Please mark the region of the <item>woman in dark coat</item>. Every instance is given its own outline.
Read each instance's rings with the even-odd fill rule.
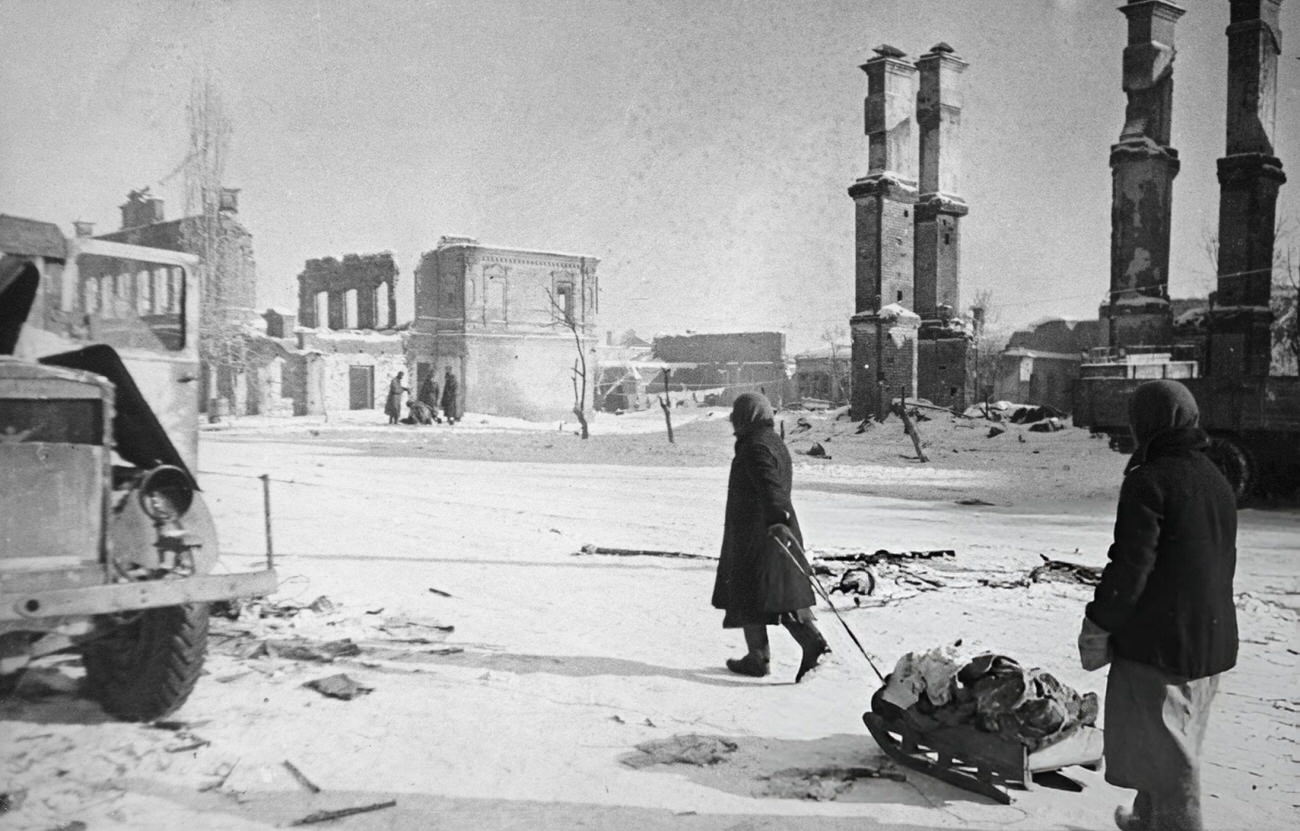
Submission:
[[[1197,403],[1187,388],[1174,381],[1153,381],[1139,386],[1130,401],[1130,421],[1138,446],[1121,487],[1110,560],[1087,610],[1078,644],[1084,669],[1093,670],[1111,662],[1105,700],[1105,775],[1108,783],[1138,790],[1133,809],[1117,808],[1115,819],[1120,829],[1172,829],[1198,831],[1202,828],[1199,793],[1200,748],[1219,674],[1236,665],[1238,638],[1233,592],[1236,551],[1236,505],[1231,486],[1205,454],[1209,438],[1198,426]]]
[[[768,400],[759,393],[744,393],[736,399],[730,419],[736,436],[735,453],[730,470],[723,539],[711,605],[725,611],[723,628],[742,628],[748,649],[746,656],[725,662],[732,672],[759,677],[769,673],[770,652],[766,626],[782,624],[803,648],[797,682],[830,650],[814,623],[811,608],[815,601],[808,575],[810,571],[803,554],[801,532],[791,499],[792,469],[789,452],[774,430],[774,413]]]
[[[390,383],[385,406],[385,413],[389,419],[389,424],[397,424],[402,414],[401,405],[403,393],[409,391],[402,384],[404,373],[399,371]]]
[[[453,424],[460,419],[461,414],[459,409],[458,380],[449,367],[445,372],[442,394],[442,406],[444,414],[449,424]]]

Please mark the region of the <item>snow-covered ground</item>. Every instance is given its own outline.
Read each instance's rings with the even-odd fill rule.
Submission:
[[[721,664],[742,647],[709,604],[714,564],[700,559],[576,555],[584,544],[713,556],[719,543],[730,441],[723,411],[674,411],[677,444],[667,444],[660,412],[598,417],[587,443],[571,435],[575,424],[526,425],[472,415],[455,427],[386,427],[374,413],[330,420],[240,419],[204,432],[200,475],[223,536],[226,568],[250,567],[264,547],[259,473],[270,473],[281,604],[306,604],[324,595],[338,608],[287,619],[255,617],[215,626],[208,673],[180,713],[188,734],[108,722],[93,704],[65,696],[0,703],[0,790],[27,790],[22,805],[0,821],[38,830],[79,819],[90,828],[246,829],[282,826],[313,811],[396,799],[396,807],[336,822],[345,828],[818,828],[956,828],[1107,829],[1113,807],[1129,797],[1090,772],[1074,768],[1082,794],[1036,787],[1003,806],[909,770],[905,782],[861,778],[832,799],[810,800],[783,786],[782,771],[883,765],[884,759],[860,720],[878,680],[828,609],[818,612],[835,658],[796,686],[797,647],[783,632],[773,631],[773,676],[757,680],[730,675]],[[1104,692],[1105,673],[1079,670],[1074,640],[1089,587],[1056,581],[1002,589],[980,583],[1015,580],[1047,556],[1092,565],[1104,564],[1122,459],[1079,430],[1037,435],[1017,426],[988,439],[988,423],[942,418],[919,424],[932,461],[921,466],[895,422],[857,434],[852,423],[786,414],[787,434],[796,457],[796,501],[813,553],[952,548],[956,556],[879,574],[881,589],[859,609],[846,599],[844,617],[883,671],[903,653],[963,638],[1046,668],[1077,689]],[[1205,808],[1208,828],[1283,829],[1296,823],[1300,695],[1296,640],[1300,511],[1279,509],[1242,512],[1237,589],[1242,638],[1240,666],[1224,678],[1206,745]],[[639,744],[691,734],[722,737],[736,748],[714,765],[631,766]],[[367,648],[334,664],[241,656],[239,644],[296,634],[319,642],[349,637]],[[300,684],[339,671],[375,690],[350,702],[325,698]],[[409,635],[438,622],[456,627],[425,646],[386,638],[402,620]],[[287,759],[323,790],[310,794],[284,767]],[[831,459],[803,455],[816,439]]]

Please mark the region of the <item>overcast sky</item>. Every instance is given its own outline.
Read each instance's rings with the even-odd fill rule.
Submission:
[[[1110,149],[1122,125],[1121,57],[1126,25],[1114,2],[1081,0],[387,0],[1,0],[0,212],[58,222],[69,235],[73,219],[94,220],[100,233],[116,229],[126,191],[150,184],[175,218],[183,204],[182,176],[172,175],[187,151],[185,108],[192,80],[208,67],[220,87],[233,128],[227,184],[241,188],[240,217],[254,235],[262,305],[296,306],[296,278],[306,258],[390,250],[399,264],[399,314],[410,317],[412,268],[443,234],[471,235],[482,241],[600,257],[602,331],[784,329],[793,349],[816,345],[824,329],[845,324],[853,306],[853,205],[845,189],[866,171],[862,115],[865,78],[857,67],[884,41],[917,56],[942,39],[972,64],[965,74],[960,192],[972,209],[963,222],[962,303],[989,289],[1005,322],[1020,323],[1050,315],[1094,317],[1109,283]],[[1171,294],[1205,293],[1214,283],[1201,238],[1217,224],[1215,161],[1224,149],[1227,0],[1189,0],[1178,27],[1173,142],[1184,163],[1175,185]],[[1277,151],[1295,182],[1283,186],[1280,208],[1300,225],[1300,60],[1300,0],[1283,6],[1284,55],[1280,58]]]

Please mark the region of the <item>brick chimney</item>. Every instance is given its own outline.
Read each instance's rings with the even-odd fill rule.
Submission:
[[[1279,13],[1282,0],[1232,0],[1228,38],[1228,79],[1226,153],[1218,162],[1220,189],[1218,273],[1210,352],[1210,373],[1218,377],[1267,376],[1271,361],[1271,284],[1275,238],[1275,218],[1278,189],[1286,180],[1281,161],[1274,155],[1273,139],[1276,115],[1277,59],[1280,49]]]
[[[129,192],[127,201],[120,206],[122,223],[122,230],[158,223],[164,221],[164,200],[152,196],[147,187],[139,190],[133,190]]]
[[[219,202],[218,206],[220,211],[233,214],[238,213],[238,195],[241,189],[235,188],[221,187],[219,194]]]

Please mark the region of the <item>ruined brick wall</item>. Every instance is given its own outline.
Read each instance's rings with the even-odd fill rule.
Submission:
[[[1045,321],[1031,328],[1014,332],[1008,342],[1007,348],[1021,348],[1066,354],[1078,354],[1093,348],[1107,345],[1107,334],[1099,320],[1073,321],[1058,319]]]
[[[917,344],[917,395],[938,405],[963,411],[974,400],[974,357],[971,343],[965,336],[934,339],[920,338]]]
[[[367,255],[347,254],[340,260],[330,257],[306,260],[304,269],[299,275],[299,320],[303,326],[313,328],[348,329],[382,329],[396,327],[396,292],[398,271],[390,251]],[[328,294],[328,320],[318,320],[316,297],[321,293]],[[356,319],[349,324],[346,313],[347,296],[349,291],[356,291]],[[381,308],[381,294],[386,298]]]
[[[779,332],[751,332],[747,333],[709,333],[678,335],[668,335],[656,337],[653,344],[653,359],[672,363],[708,363],[715,364],[738,363],[784,363],[784,335]]]
[[[882,320],[873,315],[859,315],[851,319],[853,366],[853,382],[851,413],[855,419],[873,417],[887,410],[889,402],[903,391],[910,397],[917,396],[917,338],[919,319],[910,314],[903,318],[894,320]]]

